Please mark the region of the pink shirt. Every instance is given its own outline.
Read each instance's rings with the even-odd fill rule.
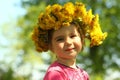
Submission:
[[[88,76],[87,72],[86,72],[83,70],[79,68],[78,69],[74,69],[61,64],[56,61],[52,64],[51,65],[48,69],[44,78],[44,80],[89,80],[89,76]]]

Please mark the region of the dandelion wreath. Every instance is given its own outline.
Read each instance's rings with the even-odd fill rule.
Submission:
[[[106,38],[107,34],[106,32],[104,33],[102,32],[99,22],[99,16],[98,14],[94,15],[93,16],[92,11],[91,9],[87,11],[84,4],[79,2],[77,2],[74,4],[70,2],[67,2],[67,3],[63,5],[63,6],[59,4],[49,5],[46,7],[45,12],[41,13],[40,14],[38,18],[38,22],[37,27],[34,28],[32,36],[32,40],[35,42],[36,48],[39,52],[46,51],[48,50],[48,42],[47,44],[48,36],[48,31],[52,29],[57,30],[61,27],[64,26],[69,26],[71,22],[75,21],[79,24],[82,25],[80,26],[83,32],[84,32],[84,36],[89,39],[90,39],[90,44],[91,48],[93,46],[97,46],[101,44],[102,44],[103,40]]]

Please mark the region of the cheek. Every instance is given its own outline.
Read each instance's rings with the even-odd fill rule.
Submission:
[[[75,41],[76,48],[81,50],[82,47],[82,43],[80,38]]]
[[[64,48],[62,47],[64,47],[62,43],[58,44],[56,44],[55,48],[57,49],[55,50],[60,50]]]
[[[61,51],[63,48],[63,44],[53,44],[52,47],[52,51],[57,52],[57,51]]]

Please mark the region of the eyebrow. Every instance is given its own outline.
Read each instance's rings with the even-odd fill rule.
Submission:
[[[64,35],[61,35],[54,38],[56,40],[62,37],[64,37]]]
[[[73,35],[71,34],[75,34],[79,35],[79,32],[77,31],[73,31],[73,32],[69,34]]]

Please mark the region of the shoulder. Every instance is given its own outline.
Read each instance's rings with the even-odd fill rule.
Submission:
[[[85,70],[81,69],[80,68],[81,76],[83,76],[85,80],[89,80],[89,76],[87,72]]]
[[[55,61],[53,64],[51,64],[47,71],[49,72],[50,71],[54,71],[63,72],[64,71],[64,67],[62,65]]]
[[[65,76],[63,68],[57,63],[55,61],[48,69],[45,75],[44,80],[57,80],[55,79],[60,80],[65,80]]]
[[[64,74],[62,72],[55,70],[53,71],[51,71],[47,72],[44,78],[44,80],[57,80],[55,79],[60,80],[66,80],[63,78],[65,78]]]

